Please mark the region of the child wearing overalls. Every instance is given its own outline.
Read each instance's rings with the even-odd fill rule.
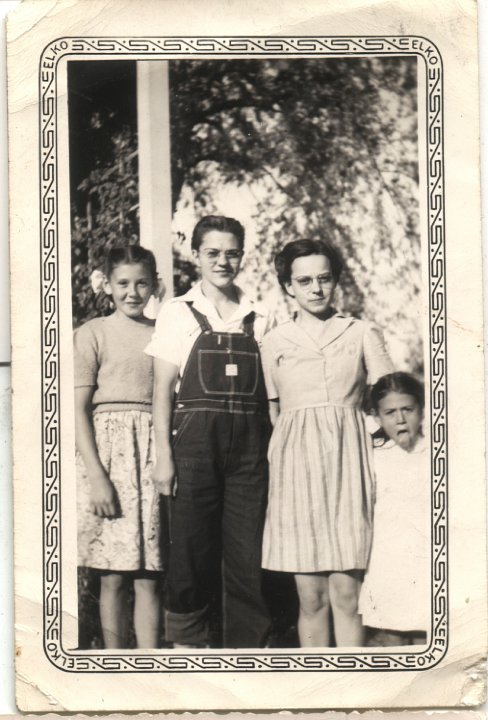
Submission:
[[[171,511],[171,548],[166,595],[166,640],[178,647],[203,647],[209,643],[208,624],[209,605],[223,561],[223,646],[228,647],[259,647],[264,644],[269,628],[269,616],[261,593],[261,550],[268,477],[266,455],[270,430],[258,342],[271,325],[269,314],[259,303],[252,303],[234,283],[243,253],[244,229],[235,219],[208,215],[196,225],[191,245],[201,268],[202,281],[182,297],[175,298],[163,307],[156,323],[156,332],[146,351],[154,357],[155,382],[153,411],[157,458],[154,479],[162,495],[174,495]]]

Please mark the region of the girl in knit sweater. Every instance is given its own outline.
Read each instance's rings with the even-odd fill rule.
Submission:
[[[134,628],[137,647],[152,648],[158,647],[160,622],[160,601],[159,596],[163,547],[159,495],[152,481],[153,458],[151,401],[153,380],[152,359],[142,352],[152,336],[154,322],[144,317],[143,312],[151,296],[156,293],[158,281],[154,256],[141,246],[114,247],[106,257],[104,289],[110,296],[116,309],[112,315],[90,320],[75,331],[74,339],[77,466],[78,541],[79,565],[100,570],[100,616],[105,648],[123,648],[128,646],[129,622],[129,583],[134,586]]]

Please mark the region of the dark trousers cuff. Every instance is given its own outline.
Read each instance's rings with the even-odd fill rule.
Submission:
[[[186,613],[176,613],[165,609],[165,638],[167,642],[188,645],[207,645],[209,640],[208,615],[208,607],[206,606],[202,609]]]

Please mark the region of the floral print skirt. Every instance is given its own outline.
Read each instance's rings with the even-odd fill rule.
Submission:
[[[100,459],[116,491],[118,508],[117,518],[100,518],[90,511],[90,484],[84,463],[78,452],[76,461],[77,471],[78,565],[117,572],[130,571],[161,571],[165,565],[164,559],[168,546],[168,531],[163,502],[153,483],[154,445],[150,412],[137,410],[122,410],[95,413],[93,419],[96,442]]]

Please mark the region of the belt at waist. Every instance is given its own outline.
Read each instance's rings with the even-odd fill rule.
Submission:
[[[319,402],[321,403],[302,405],[280,405],[280,414],[285,413],[294,412],[302,410],[325,408],[334,408],[344,410],[350,410],[361,411],[362,409],[360,404],[345,404],[330,402]]]
[[[93,413],[123,411],[137,410],[139,411],[151,413],[152,411],[152,404],[150,403],[139,402],[121,401],[122,402],[101,403],[96,405],[93,410]]]

